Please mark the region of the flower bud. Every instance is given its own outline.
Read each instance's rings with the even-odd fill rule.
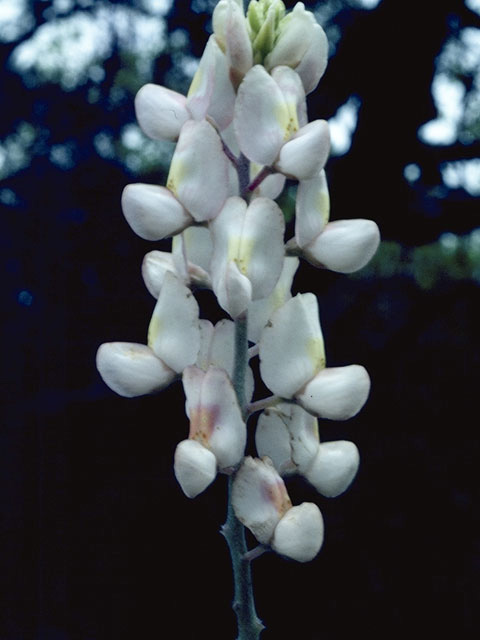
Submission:
[[[175,372],[171,369],[145,345],[133,343],[119,342],[103,343],[97,351],[96,360],[96,366],[104,382],[116,393],[125,397],[134,397],[157,392],[168,386],[176,376]]]
[[[324,535],[324,528],[323,519],[319,509],[315,504],[305,502],[300,505],[290,508],[276,526],[271,544],[273,550],[280,554],[300,562],[309,562],[318,554],[323,543]]]
[[[137,93],[135,99],[135,109],[138,122],[145,134],[154,139],[176,141],[179,135],[182,126],[191,116],[187,108],[185,96],[161,86],[152,84],[146,84]]]
[[[220,0],[214,10],[212,18],[213,30],[218,44],[226,56],[231,70],[230,77],[234,80],[234,84],[238,84],[246,72],[251,68],[253,61],[252,45],[248,33],[246,20],[242,10],[234,0]]]
[[[279,65],[286,65],[297,71],[302,79],[307,94],[315,88],[324,72],[328,61],[328,41],[322,28],[316,21],[312,12],[306,11],[303,3],[298,2],[290,13],[281,20],[278,27],[278,36],[275,41],[275,45],[265,59],[265,67],[270,70]]]
[[[227,200],[223,209],[210,225],[213,239],[213,252],[211,265],[212,283],[220,305],[234,318],[246,310],[252,299],[259,299],[267,297],[275,287],[282,271],[284,255],[283,239],[285,224],[283,214],[276,203],[266,198],[255,198],[249,205],[242,199],[233,196]]]
[[[217,463],[214,454],[195,440],[188,439],[181,442],[176,447],[174,459],[174,470],[175,476],[186,496],[192,498],[203,492],[211,483],[215,479],[217,472]]]

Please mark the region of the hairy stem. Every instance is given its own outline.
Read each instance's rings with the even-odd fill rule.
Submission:
[[[222,530],[228,545],[231,557],[234,583],[234,590],[233,609],[237,617],[238,633],[237,640],[258,640],[261,632],[264,627],[256,612],[253,593],[251,571],[251,558],[246,555],[248,551],[245,536],[245,529],[235,515],[231,501],[232,484],[235,476],[231,475],[228,479],[228,497],[227,518]],[[245,390],[245,375],[247,363],[248,342],[247,337],[247,319],[246,314],[235,320],[235,354],[233,383],[242,412],[245,414],[246,405]]]

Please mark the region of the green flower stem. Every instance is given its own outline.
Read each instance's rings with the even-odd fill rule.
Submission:
[[[245,536],[245,528],[236,517],[232,506],[231,499],[232,486],[235,475],[233,473],[228,480],[228,497],[227,518],[222,530],[229,548],[232,564],[234,583],[233,609],[237,617],[238,633],[237,640],[258,640],[264,627],[256,612],[253,593],[251,571],[251,558],[246,555],[248,551]],[[235,354],[233,383],[242,412],[245,414],[246,405],[245,390],[245,375],[247,363],[248,342],[247,335],[247,318],[246,314],[235,320]]]

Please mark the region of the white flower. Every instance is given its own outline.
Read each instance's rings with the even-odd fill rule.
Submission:
[[[276,394],[287,399],[294,399],[310,412],[320,417],[337,420],[346,420],[358,413],[367,399],[370,388],[370,379],[365,369],[359,365],[354,365],[325,369],[325,359],[324,344],[318,316],[318,311],[315,296],[308,294],[299,294],[289,300],[273,314],[268,324],[263,331],[259,346],[261,375],[266,385]]]
[[[330,150],[330,141],[328,123],[324,120],[317,120],[307,124],[303,124],[305,117],[305,94],[298,75],[288,67],[278,68],[272,76],[263,67],[257,64],[245,76],[239,88],[235,105],[234,124],[240,148],[248,159],[259,164],[273,167],[288,177],[302,180],[311,178],[318,174],[325,164]]]
[[[133,397],[158,391],[167,386],[188,366],[195,362],[200,346],[199,310],[198,305],[191,292],[173,273],[169,272],[164,277],[164,282],[149,325],[148,334],[148,345],[120,342],[102,344],[97,351],[97,367],[105,383],[115,392],[126,397]]]
[[[179,443],[175,456],[175,475],[187,497],[193,497],[205,489],[215,477],[217,469],[225,470],[238,464],[243,456],[246,442],[246,426],[243,420],[234,389],[225,370],[210,365],[206,372],[196,366],[186,367],[183,376],[183,384],[186,397],[186,412],[190,420],[189,440]],[[196,441],[195,445],[185,443],[189,441]]]
[[[266,198],[256,198],[248,205],[242,198],[232,197],[227,200],[221,212],[210,224],[213,241],[213,252],[211,266],[212,285],[220,305],[234,318],[244,313],[251,301],[267,297],[275,287],[282,271],[284,256],[283,238],[285,225],[283,214],[276,203]]]
[[[246,457],[243,462],[234,479],[232,489],[232,505],[237,517],[253,534],[260,543],[269,545],[278,553],[300,562],[310,561],[317,555],[323,542],[323,519],[317,506],[311,503],[306,503],[293,507],[282,479],[268,458],[262,460]]]
[[[301,407],[291,403],[281,403],[265,410],[259,417],[255,436],[257,451],[261,457],[268,456],[281,475],[299,474],[303,476],[325,497],[336,497],[345,491],[351,483],[358,469],[359,463],[359,453],[354,443],[347,441],[335,441],[320,443],[318,431],[318,422],[316,418]]]

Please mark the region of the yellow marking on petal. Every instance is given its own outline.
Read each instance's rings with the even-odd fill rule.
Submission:
[[[324,347],[324,342],[322,336],[317,338],[312,338],[308,339],[306,346],[307,353],[310,358],[314,368],[316,372],[318,372],[325,367],[326,363]]]
[[[318,191],[315,201],[315,207],[317,211],[321,214],[324,225],[328,222],[329,218],[330,208],[330,200],[328,192],[324,191]]]
[[[228,245],[228,252],[227,257],[228,261],[234,261],[242,275],[247,275],[248,266],[250,262],[254,246],[254,240],[251,238],[245,237],[241,235],[229,236]]]
[[[147,343],[150,348],[153,348],[154,344],[156,341],[159,335],[162,330],[162,324],[163,324],[157,314],[153,313],[148,329],[147,338]]]
[[[201,68],[199,67],[195,73],[189,88],[187,96],[188,98],[195,94],[201,85],[203,80],[203,72]]]
[[[184,180],[186,172],[186,166],[179,158],[174,155],[171,163],[166,185],[169,190],[178,198],[178,188],[181,182]]]

